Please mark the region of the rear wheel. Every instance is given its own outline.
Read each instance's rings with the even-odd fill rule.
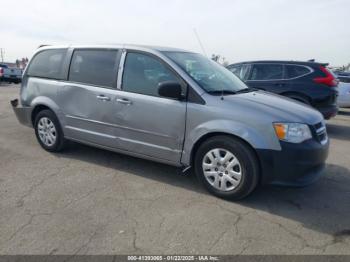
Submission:
[[[58,120],[55,114],[50,110],[43,110],[39,112],[35,118],[35,124],[34,122],[35,132],[36,136],[39,143],[45,150],[52,152],[56,152],[60,151],[65,147],[66,141],[64,138],[62,130]]]
[[[198,178],[210,192],[219,197],[223,198],[236,200],[241,199],[247,196],[256,188],[259,178],[259,168],[258,161],[252,149],[242,141],[228,136],[216,136],[204,142],[199,148],[195,156],[195,171]]]

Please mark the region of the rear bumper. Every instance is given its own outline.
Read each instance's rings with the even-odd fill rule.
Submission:
[[[262,173],[262,184],[270,184],[292,186],[305,186],[310,184],[317,180],[322,174],[325,166],[325,162],[328,156],[329,145],[329,141],[324,145],[315,140],[311,140],[298,144],[294,144],[281,142],[282,151],[268,150],[257,150],[261,165]]]
[[[0,76],[0,81],[7,82],[16,82],[20,83],[22,80],[22,78],[20,77],[12,77],[2,76],[1,78]]]
[[[319,107],[315,109],[319,110],[324,117],[325,119],[329,119],[336,116],[338,112],[338,105],[330,105],[326,107]]]
[[[14,112],[17,118],[20,123],[27,126],[32,127],[32,123],[31,118],[32,108],[30,107],[21,106],[19,103],[18,99],[15,99],[10,102]]]
[[[329,87],[325,88],[320,88],[319,93],[313,95],[313,98],[311,102],[312,106],[318,110],[324,117],[324,119],[329,119],[336,116],[338,112],[338,108],[337,101],[339,94],[339,88],[337,87]]]

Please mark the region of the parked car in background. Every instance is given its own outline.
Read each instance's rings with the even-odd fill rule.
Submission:
[[[321,114],[312,108],[266,92],[252,90],[225,68],[199,54],[172,48],[119,45],[107,46],[95,46],[45,47],[38,50],[25,70],[19,100],[10,101],[19,121],[34,128],[38,142],[45,150],[53,152],[61,150],[68,139],[106,149],[177,166],[186,169],[192,166],[199,179],[209,191],[220,197],[234,199],[242,198],[251,193],[258,184],[306,185],[316,180],[322,173],[328,153],[329,143],[325,123]]]
[[[338,108],[337,103],[338,90],[337,92],[338,81],[331,71],[326,68],[327,64],[312,62],[280,61],[254,61],[252,62],[246,62],[229,65],[227,68],[246,83],[250,87],[271,92],[288,97],[313,107],[320,111],[326,120],[337,115]]]
[[[0,64],[0,82],[8,82],[17,84],[21,82],[22,76],[22,69],[18,68],[12,67],[11,68],[4,64]]]
[[[332,72],[339,77],[350,77],[350,72],[342,71],[336,71],[338,70]]]
[[[339,87],[338,106],[341,107],[350,107],[350,73],[344,72],[337,72],[336,74],[339,81]]]

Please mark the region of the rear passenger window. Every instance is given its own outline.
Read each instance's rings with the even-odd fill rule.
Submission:
[[[126,59],[124,67],[123,79],[122,84],[122,89],[129,92],[137,93],[147,95],[155,96],[159,96],[158,91],[158,87],[159,83],[167,81],[175,81],[179,82],[179,80],[170,69],[163,64],[159,60],[147,55],[139,53],[128,53]]]
[[[294,65],[286,65],[286,79],[289,79],[299,77],[307,74],[310,73],[310,69],[306,67],[302,66]]]
[[[283,66],[279,64],[255,64],[253,67],[251,75],[250,80],[281,80],[283,77]]]
[[[35,56],[29,66],[28,71],[28,75],[31,76],[47,78],[56,79],[62,79],[62,66],[66,52],[66,49],[57,49],[53,50],[46,50],[39,53]]]
[[[70,68],[69,77],[69,81],[82,83],[100,86],[109,87],[113,87],[116,81],[117,73],[117,55],[118,51],[114,50],[75,50],[73,56]]]

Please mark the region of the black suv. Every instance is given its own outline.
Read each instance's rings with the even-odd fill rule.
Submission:
[[[249,87],[264,90],[286,96],[312,106],[321,112],[326,120],[335,116],[338,110],[337,103],[337,97],[338,93],[337,89],[338,81],[334,75],[326,68],[327,64],[313,62],[277,61],[255,61],[251,62],[245,62],[229,65],[227,68],[246,83]]]

